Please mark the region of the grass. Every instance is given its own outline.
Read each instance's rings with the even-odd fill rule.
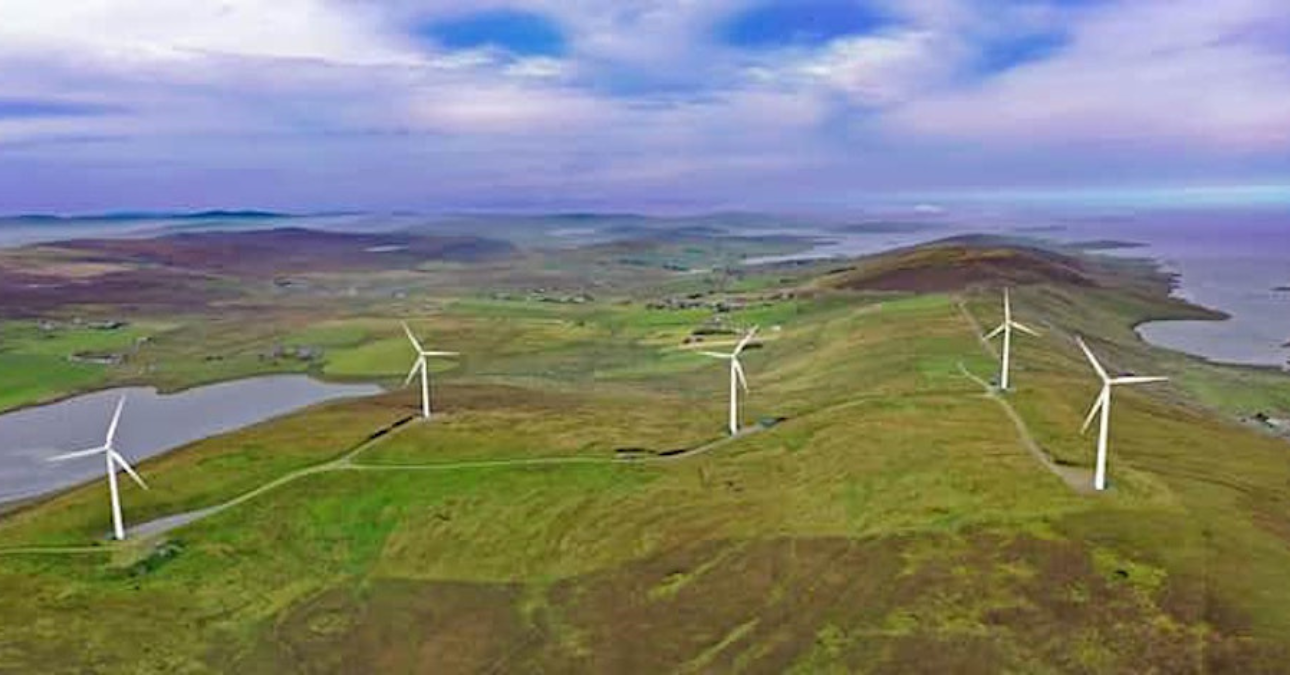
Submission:
[[[90,387],[105,380],[105,367],[72,363],[63,358],[19,355],[0,353],[0,372],[4,373],[5,385],[0,397],[0,410],[7,410],[39,402],[52,400],[61,397],[67,392]]]
[[[1105,289],[1027,288],[1016,293],[1018,319],[1045,328],[1045,337],[1016,340],[1013,403],[1042,447],[1059,461],[1088,468],[1093,443],[1076,432],[1096,387],[1069,335],[1083,332],[1115,368],[1184,373],[1169,387],[1126,391],[1115,400],[1110,493],[1093,496],[1074,491],[1022,449],[1011,421],[958,367],[987,376],[995,370],[952,296],[827,293],[737,312],[731,320],[767,326],[764,344],[744,356],[753,389],[744,418],[781,417],[782,423],[682,461],[414,470],[399,466],[563,456],[610,460],[620,447],[658,451],[698,445],[721,435],[726,372],[676,347],[700,316],[613,300],[580,306],[470,299],[449,301],[413,327],[435,346],[468,353],[435,381],[442,418],[382,437],[355,459],[359,467],[308,475],[169,535],[170,547],[98,556],[0,556],[0,591],[7,600],[0,670],[315,672],[374,670],[613,672],[738,671],[839,672],[908,670],[1050,672],[1276,670],[1290,652],[1290,471],[1284,442],[1252,431],[1206,404],[1218,391],[1193,390],[1186,373],[1233,372],[1146,347],[1130,331],[1145,311],[1167,311],[1128,285],[1127,299]],[[288,472],[335,458],[414,409],[413,391],[363,401],[333,404],[201,443],[143,465],[154,492],[126,491],[127,514],[134,522],[213,504]],[[272,328],[288,340],[327,347],[329,375],[397,377],[408,364],[396,320],[362,314]],[[88,485],[0,521],[0,546],[91,543],[106,527],[102,485]],[[998,322],[996,297],[969,293],[966,306],[986,326]]]
[[[148,478],[150,489],[144,492],[129,481],[120,483],[129,521],[137,523],[217,504],[290,472],[338,457],[367,439],[373,433],[413,413],[403,400],[388,397],[324,404],[276,420],[198,442],[184,448],[137,464],[137,470]],[[109,513],[102,507],[107,497],[104,481],[94,481],[48,500],[40,508],[23,510],[0,521],[0,545],[30,544],[69,545],[98,541],[110,530]]]
[[[86,354],[120,354],[133,349],[139,340],[167,330],[169,326],[157,323],[130,326],[116,330],[100,330],[87,327],[63,326],[51,331],[41,330],[35,322],[0,323],[0,371],[4,378],[4,385],[0,390],[0,411],[58,398],[72,391],[82,390],[110,381],[115,369],[109,366],[73,361],[71,356]]]

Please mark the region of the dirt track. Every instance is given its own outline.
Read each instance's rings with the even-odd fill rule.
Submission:
[[[1092,493],[1092,471],[1058,464],[1053,459],[1036,440],[1023,419],[1000,391],[986,380],[970,372],[963,363],[959,362],[958,367],[962,374],[981,386],[985,395],[995,401],[1002,408],[1013,424],[1023,447],[1049,471],[1063,480],[1071,489],[1081,493]],[[967,309],[960,299],[957,306],[986,352],[994,359],[1000,358],[986,338],[980,325]]]
[[[508,468],[598,464],[642,465],[678,462],[708,453],[758,431],[762,427],[750,427],[734,437],[725,437],[672,455],[629,458],[557,457],[469,461],[427,464],[361,464],[356,461],[364,452],[406,426],[406,418],[377,433],[340,458],[291,472],[220,504],[201,509],[168,516],[131,527],[128,532],[134,537],[146,541],[235,507],[270,491],[310,475],[335,471],[447,471],[489,468]],[[1037,443],[1024,421],[1007,400],[985,380],[972,373],[960,361],[959,368],[963,375],[981,386],[985,395],[1000,405],[1015,427],[1021,444],[1046,469],[1063,480],[1072,489],[1083,494],[1090,491],[1091,473],[1086,470],[1059,465]],[[124,545],[115,543],[103,546],[85,547],[29,547],[0,549],[0,554],[69,554],[109,552]],[[984,348],[992,357],[998,358],[977,322],[960,300],[958,306],[965,320]],[[852,400],[832,407],[854,405]]]

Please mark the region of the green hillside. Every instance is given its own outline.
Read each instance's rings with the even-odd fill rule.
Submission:
[[[1004,246],[957,243],[858,262],[846,271],[817,266],[764,270],[745,283],[783,289],[721,315],[730,327],[761,326],[762,339],[743,356],[752,389],[740,437],[723,440],[727,370],[697,353],[682,341],[709,313],[645,307],[690,280],[576,304],[481,300],[477,294],[435,297],[440,311],[415,326],[435,347],[467,353],[435,374],[442,417],[406,423],[418,406],[413,390],[327,405],[198,444],[140,465],[154,490],[123,489],[128,519],[134,524],[227,504],[180,528],[109,545],[105,487],[93,482],[0,519],[0,672],[468,673],[487,672],[699,673],[704,672],[1279,672],[1290,662],[1290,444],[1236,419],[1255,410],[1290,410],[1290,377],[1222,367],[1145,346],[1131,330],[1144,318],[1195,315],[1149,267]],[[393,379],[409,366],[395,318],[373,311],[297,325],[299,340],[327,343],[326,375]],[[1172,384],[1116,393],[1108,492],[1087,489],[1094,440],[1077,432],[1098,385],[1072,338],[1080,333],[1114,370],[1170,374]],[[1014,310],[1044,335],[1015,342],[1015,391],[1002,398],[985,386],[998,368],[978,329],[999,322],[998,283],[1015,283]],[[999,265],[1025,258],[1024,275],[998,274]],[[913,269],[935,287],[905,287]]]

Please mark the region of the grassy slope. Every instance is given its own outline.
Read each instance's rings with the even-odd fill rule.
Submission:
[[[430,260],[413,271],[396,269],[360,273],[316,272],[291,276],[300,286],[283,289],[266,280],[222,277],[215,281],[229,298],[207,308],[194,302],[190,314],[141,306],[91,305],[60,307],[52,316],[65,322],[74,317],[128,319],[133,324],[126,330],[111,332],[76,329],[48,338],[29,320],[0,321],[0,412],[115,385],[148,384],[169,391],[261,374],[306,372],[336,380],[401,377],[406,371],[406,344],[395,319],[440,314],[434,323],[417,324],[429,340],[452,342],[475,354],[525,350],[524,340],[552,351],[534,331],[569,332],[565,357],[604,343],[598,335],[581,334],[559,325],[540,327],[531,322],[516,324],[516,319],[544,317],[566,323],[618,313],[631,324],[642,320],[642,308],[626,309],[612,302],[656,285],[679,284],[702,290],[743,279],[744,272],[695,274],[665,268],[676,261],[702,268],[736,265],[745,257],[801,250],[802,243],[746,238],[712,237],[675,242],[664,240],[621,245],[651,260],[624,263],[615,247],[529,251],[512,260],[466,264]],[[53,247],[10,250],[3,261],[33,273],[93,275],[131,269],[145,274],[150,267],[122,263],[102,264],[82,261],[85,254]],[[553,297],[587,293],[609,300],[592,309],[525,301],[499,301],[482,298],[496,291],[521,299],[536,289],[546,289]],[[123,365],[106,366],[69,363],[66,357],[79,351],[125,351],[138,337],[150,337]],[[324,364],[268,357],[275,345],[318,347],[329,355]],[[509,377],[513,364],[499,364],[498,373]]]
[[[50,333],[42,332],[33,321],[6,324],[0,332],[0,369],[5,383],[0,389],[0,411],[32,403],[57,398],[66,392],[99,385],[107,380],[109,368],[105,366],[71,362],[68,357],[80,353],[112,353],[126,351],[140,338],[163,331],[168,327],[162,324],[133,325],[121,330],[107,331],[79,327],[63,328]]]
[[[1116,399],[1111,494],[1076,495],[1022,450],[1004,414],[957,371],[959,361],[982,375],[993,370],[950,297],[930,296],[878,303],[825,299],[759,316],[784,326],[745,360],[755,389],[747,416],[779,415],[787,422],[698,458],[675,463],[418,472],[350,471],[310,476],[177,534],[184,550],[174,559],[126,567],[95,558],[45,556],[0,558],[0,591],[8,600],[0,668],[172,670],[237,667],[241,672],[346,671],[368,668],[462,672],[480,669],[623,672],[737,670],[1116,671],[1276,668],[1290,624],[1290,505],[1281,495],[1290,478],[1285,446],[1196,407],[1185,390],[1134,391]],[[451,373],[442,393],[450,416],[391,436],[360,458],[370,464],[553,454],[609,455],[615,445],[652,445],[719,434],[723,373],[705,360],[668,349],[691,318],[597,305],[524,320],[459,306],[458,317],[417,327],[452,347],[490,320],[489,349]],[[1096,293],[1033,289],[1018,295],[1019,314],[1048,325],[1045,339],[1018,342],[1015,402],[1043,446],[1062,461],[1088,466],[1092,443],[1073,434],[1094,392],[1081,357],[1064,338],[1075,329],[1100,337],[1095,347],[1120,368],[1176,367],[1176,358],[1136,344],[1126,327],[1136,314]],[[131,513],[160,515],[236,492],[269,446],[293,458],[262,473],[337,454],[354,439],[407,411],[407,396],[307,413],[243,433],[239,442],[213,441],[143,468],[157,486],[157,497],[126,496]],[[105,526],[101,486],[90,486],[0,525],[0,542],[76,541]],[[978,297],[969,306],[987,324],[994,322],[994,298]],[[380,373],[395,356],[353,361]],[[577,368],[576,354],[589,346],[596,366]]]

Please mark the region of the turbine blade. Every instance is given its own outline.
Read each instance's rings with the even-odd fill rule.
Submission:
[[[108,430],[105,444],[105,448],[113,445],[126,399],[123,395],[119,400],[117,405]]]
[[[54,456],[47,459],[47,461],[54,462],[64,461],[74,459],[91,456],[105,452],[109,449],[105,446],[102,446],[94,448],[66,453]]]
[[[1106,404],[1106,400],[1109,393],[1109,385],[1105,385],[1099,394],[1088,414],[1081,428],[1081,435],[1087,432],[1089,427],[1102,406]]]
[[[1003,288],[1004,298],[1004,320],[1005,324],[1011,323],[1011,315],[1010,292],[1008,288]]]
[[[707,351],[700,351],[696,353],[714,358],[721,359],[729,359],[733,358],[733,355]]]
[[[1007,325],[1006,323],[1002,324],[985,336],[985,340],[989,340],[993,339],[1002,333],[1006,329]]]
[[[734,356],[740,354],[755,336],[759,328],[758,326],[753,326],[739,342],[736,346],[733,352]]]
[[[733,369],[739,383],[746,393],[749,389],[745,373],[739,360],[737,358],[732,359]]]
[[[1153,383],[1166,382],[1170,379],[1165,377],[1133,376],[1128,376],[1111,379],[1110,383],[1113,385],[1132,385]]]
[[[1035,330],[1028,327],[1018,322],[1012,322],[1012,327],[1022,332],[1026,333],[1035,337],[1040,337],[1040,333]]]
[[[422,346],[415,336],[406,322],[401,322],[403,328],[408,338],[419,353],[424,351]]]
[[[415,361],[413,366],[406,378],[403,384],[403,387],[407,387],[417,375],[420,368],[424,367],[424,358],[418,357]]]
[[[1082,350],[1090,363],[1101,379],[1106,382],[1110,379],[1102,366],[1084,341],[1082,337],[1076,335],[1076,340]]]
[[[111,459],[121,468],[141,487],[146,490],[150,488],[143,480],[120,454],[114,451],[109,451]]]
[[[461,355],[457,352],[442,351],[426,351],[422,352],[422,356],[429,357],[456,357]]]

